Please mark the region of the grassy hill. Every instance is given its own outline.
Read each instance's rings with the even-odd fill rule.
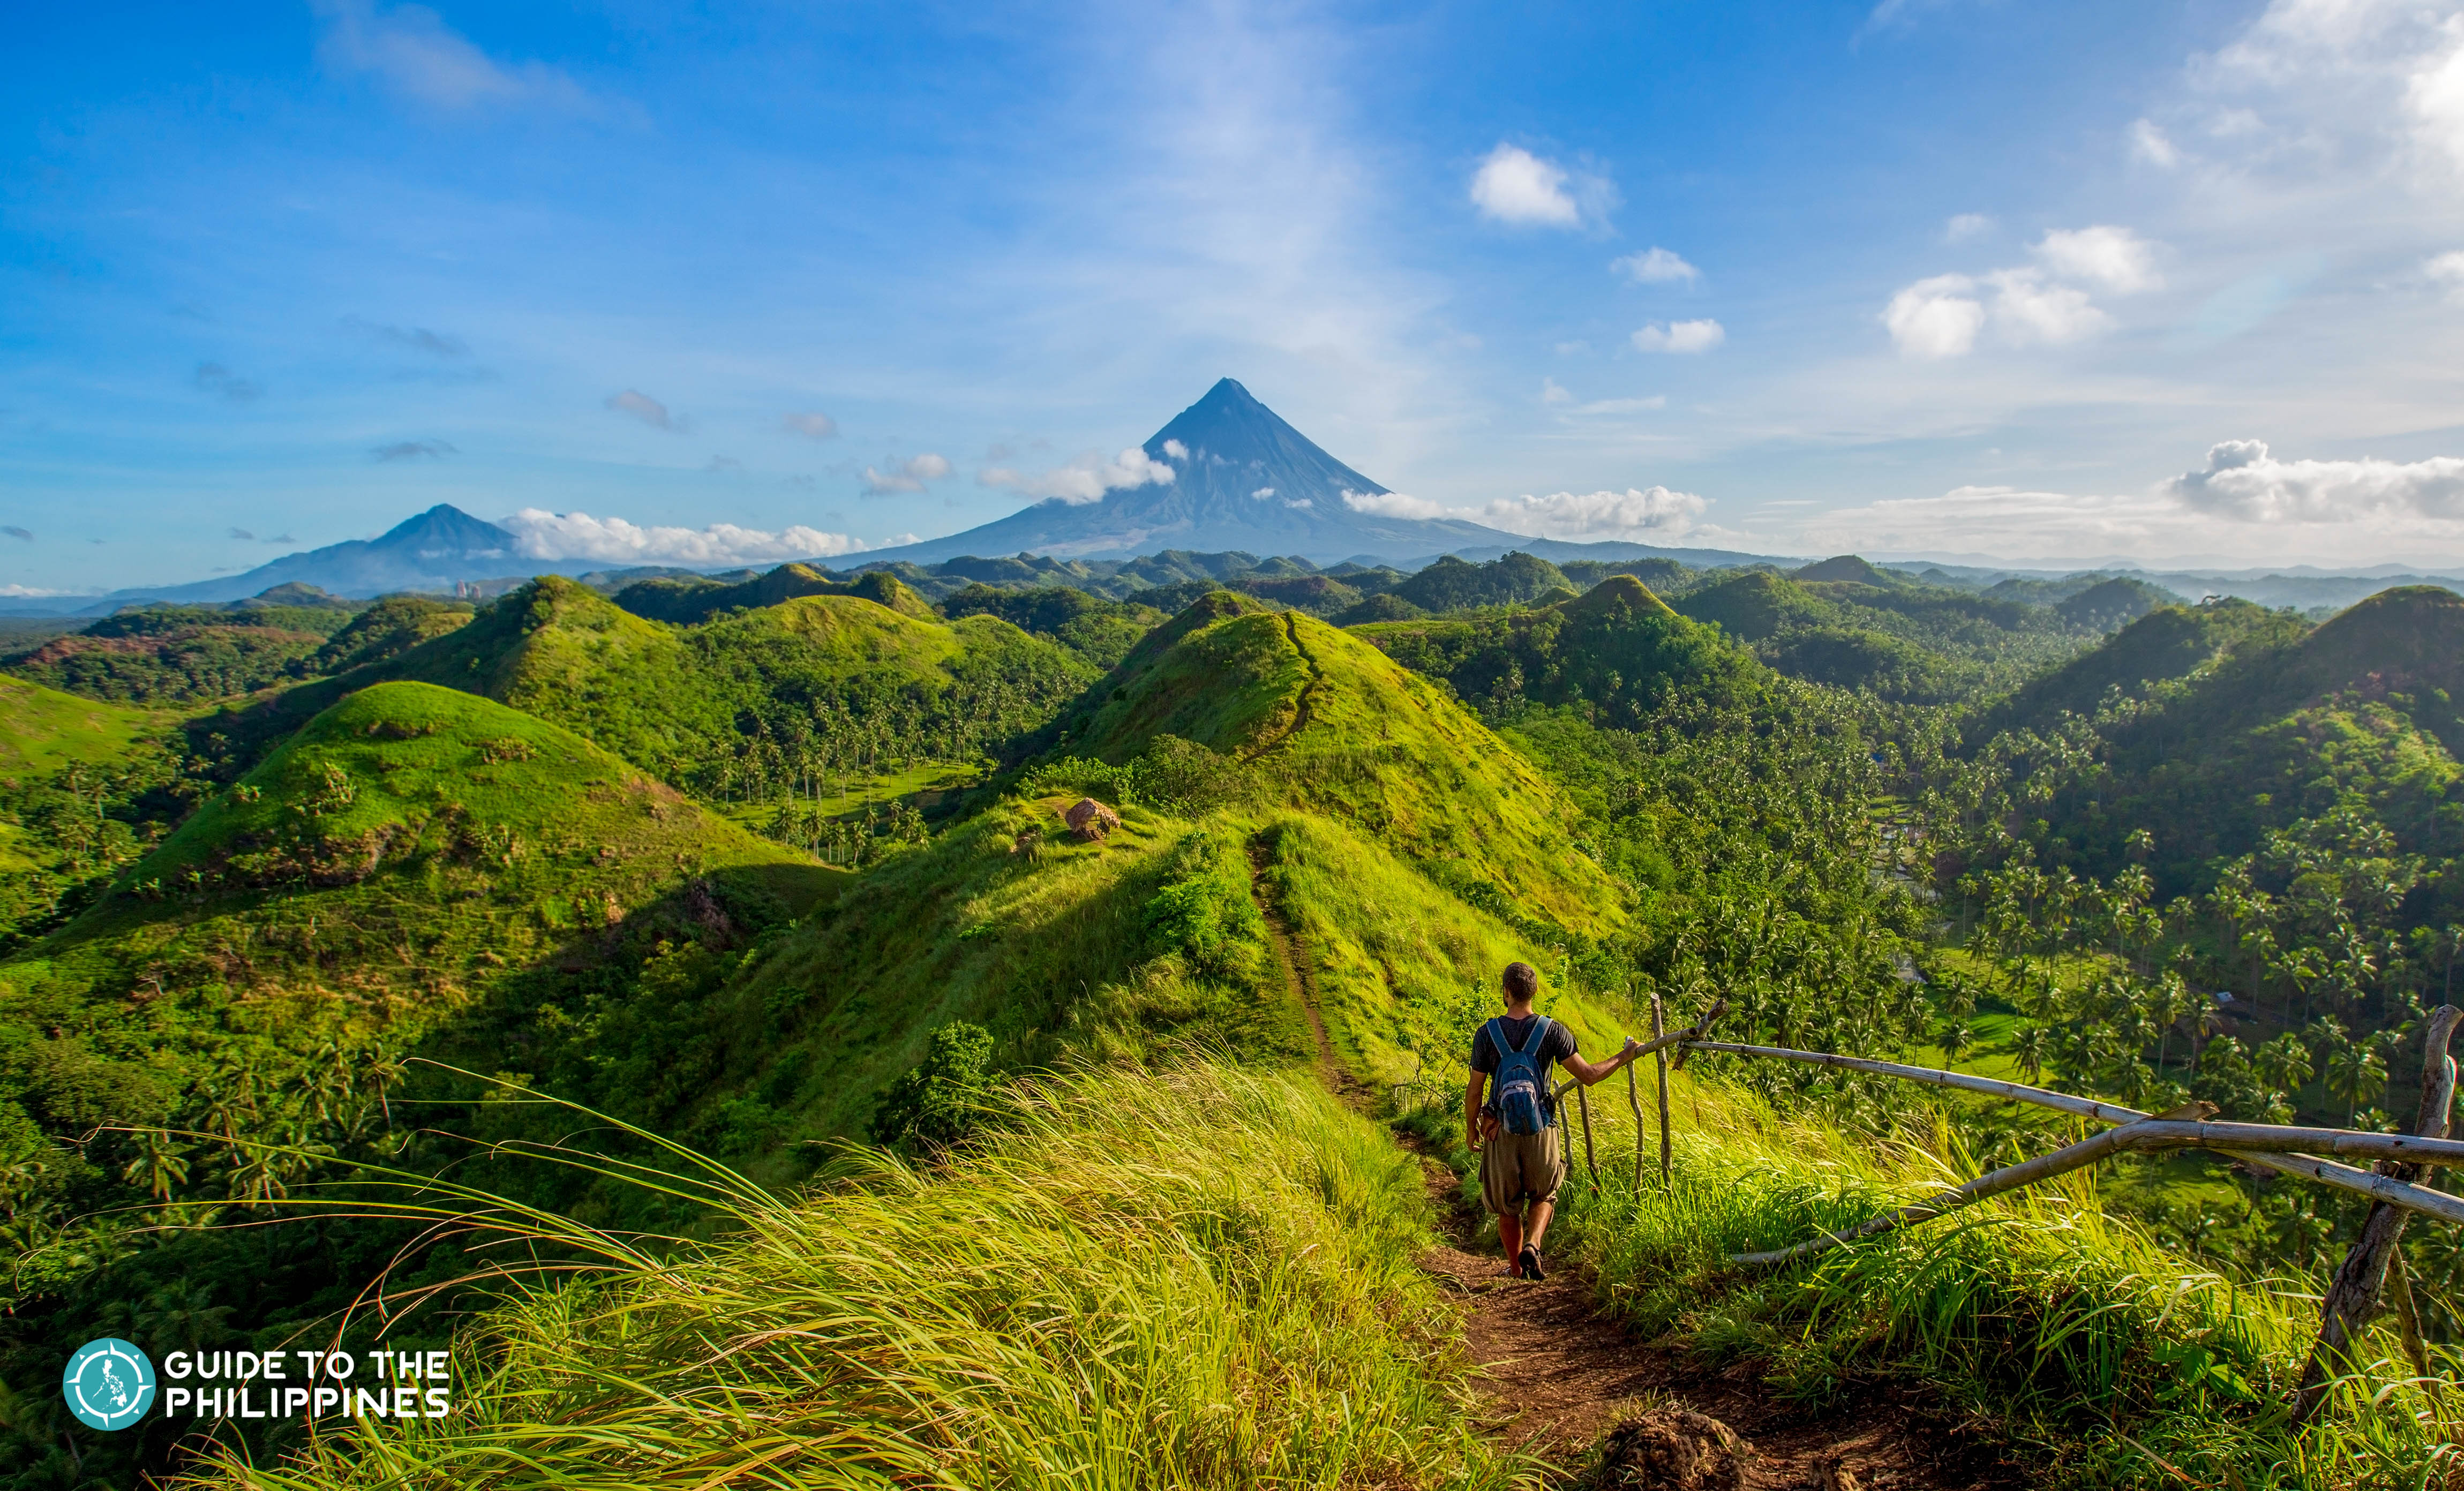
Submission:
[[[842,581],[804,563],[790,563],[740,583],[725,584],[702,579],[655,580],[629,586],[616,594],[615,604],[635,615],[681,625],[696,625],[729,610],[767,607],[805,596],[837,596],[865,600],[912,617],[932,618],[932,607],[911,588],[891,575],[875,573]]]
[[[1686,620],[1632,576],[1608,577],[1581,597],[1501,614],[1360,625],[1353,632],[1419,674],[1445,680],[1459,697],[1489,706],[1509,698],[1588,708],[1606,725],[1628,726],[1681,692],[1712,703],[1732,702],[1756,691],[1751,656]]]
[[[1119,764],[1135,756],[1161,735],[1189,740],[1267,775],[1291,802],[1357,824],[1397,850],[1450,873],[1458,872],[1536,909],[1533,913],[1588,935],[1614,928],[1620,916],[1612,882],[1573,847],[1564,828],[1571,812],[1557,788],[1436,686],[1355,635],[1294,612],[1265,612],[1228,593],[1217,593],[1151,635],[1068,723],[1067,750]]]
[[[2195,607],[2167,606],[2147,612],[2093,649],[2033,679],[1987,710],[1968,726],[1968,739],[1979,743],[2007,729],[2046,730],[2064,713],[2092,716],[2111,694],[2129,699],[2144,698],[2150,686],[2188,677],[2244,648],[2272,652],[2299,639],[2309,627],[2299,618],[2234,599],[2223,599]]]
[[[685,628],[641,619],[572,581],[545,576],[487,607],[469,623],[385,660],[301,689],[209,727],[255,740],[275,738],[354,690],[387,679],[411,679],[476,692],[563,725],[640,766],[716,800],[766,799],[819,778],[930,758],[968,761],[1017,731],[1039,724],[1098,671],[1072,652],[986,615],[943,624],[891,580],[867,578],[896,605],[847,594],[805,595]]]
[[[167,717],[160,713],[97,701],[14,678],[0,676],[0,778],[19,778],[52,772],[75,763],[99,764],[124,754],[142,736],[164,728]]]

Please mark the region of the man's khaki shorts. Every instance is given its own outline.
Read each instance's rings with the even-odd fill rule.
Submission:
[[[1551,1125],[1535,1135],[1518,1135],[1501,1129],[1482,1146],[1481,1187],[1485,1205],[1493,1215],[1521,1214],[1529,1204],[1553,1203],[1566,1173],[1557,1126]]]

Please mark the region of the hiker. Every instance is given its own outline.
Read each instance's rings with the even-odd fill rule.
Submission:
[[[1540,1249],[1567,1167],[1551,1101],[1550,1065],[1558,1063],[1588,1087],[1613,1074],[1637,1057],[1639,1042],[1629,1037],[1620,1054],[1597,1064],[1579,1056],[1573,1031],[1532,1010],[1540,980],[1533,967],[1519,961],[1507,964],[1502,978],[1507,1013],[1485,1023],[1475,1037],[1465,1099],[1466,1143],[1481,1153],[1482,1193],[1487,1208],[1498,1217],[1499,1235],[1510,1275],[1531,1280],[1546,1278]],[[1485,1089],[1494,1076],[1496,1091],[1485,1100]]]

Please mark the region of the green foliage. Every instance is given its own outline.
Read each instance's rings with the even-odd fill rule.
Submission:
[[[2315,1297],[2183,1259],[2143,1227],[2113,1217],[2086,1173],[1740,1281],[1724,1255],[1784,1246],[1883,1214],[1980,1167],[1928,1113],[1882,1146],[1722,1091],[1736,1059],[1708,1058],[1722,1076],[1697,1078],[1677,1103],[1676,1182],[1663,1191],[1652,1175],[1639,1192],[1624,1166],[1604,1165],[1601,1188],[1568,1186],[1562,1222],[1610,1304],[1646,1338],[1668,1334],[1714,1361],[1739,1359],[1817,1413],[1858,1389],[1895,1388],[1945,1402],[2026,1455],[2030,1483],[2151,1488],[2191,1483],[2279,1487],[2413,1487],[2436,1466],[2436,1420],[2409,1375],[2378,1358],[2339,1390],[2322,1424],[2296,1432],[2283,1408],[2315,1328]],[[1600,1115],[1602,1153],[1631,1152],[1613,1109]]]
[[[1119,663],[1151,628],[1167,617],[1152,605],[1101,600],[1079,589],[1061,587],[1004,589],[978,583],[957,592],[942,603],[943,613],[953,621],[977,614],[995,616],[1029,633],[1060,644],[1097,667],[1108,669]]]
[[[1577,600],[1494,615],[1361,627],[1358,634],[1416,672],[1445,680],[1458,696],[1492,707],[1516,699],[1588,708],[1606,722],[1629,727],[1680,695],[1730,706],[1752,698],[1766,677],[1744,650],[1724,643],[1716,630],[1685,621],[1630,577],[1613,577]]]
[[[936,1153],[957,1144],[978,1129],[991,1092],[994,1040],[982,1027],[956,1020],[932,1032],[925,1059],[884,1090],[868,1128],[874,1141],[912,1153]]]
[[[466,625],[476,609],[469,603],[440,601],[421,596],[391,596],[375,601],[332,634],[321,647],[305,661],[308,671],[322,675],[337,674],[387,662],[417,646]]]
[[[677,1491],[753,1480],[783,1487],[954,1483],[1005,1487],[1389,1485],[1500,1491],[1516,1481],[1510,1458],[1462,1412],[1467,1386],[1451,1308],[1413,1262],[1430,1239],[1417,1163],[1306,1081],[1199,1067],[1053,1077],[1018,1091],[1016,1129],[985,1136],[978,1152],[921,1173],[882,1155],[853,1155],[830,1191],[795,1200],[698,1173],[676,1184],[721,1193],[722,1238],[659,1247],[548,1217],[530,1224],[539,1251],[588,1260],[589,1276],[508,1298],[457,1343],[461,1412],[448,1421],[342,1427],[280,1465],[226,1452],[204,1484],[273,1491],[323,1487],[511,1488],[539,1482]],[[714,1322],[735,1332],[714,1352]]]
[[[616,594],[614,604],[637,616],[680,625],[694,625],[735,610],[766,608],[804,596],[835,596],[866,600],[901,614],[921,619],[932,616],[930,604],[893,576],[875,572],[846,581],[803,563],[790,563],[741,583],[728,584],[701,578],[651,580],[629,586]]]
[[[1547,561],[1518,551],[1490,561],[1475,564],[1445,555],[1395,586],[1393,593],[1399,599],[1433,613],[1535,602],[1554,588],[1572,591],[1575,588],[1561,570]]]

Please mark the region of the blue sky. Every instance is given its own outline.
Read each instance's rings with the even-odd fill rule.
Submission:
[[[1675,6],[891,6],[410,5],[322,0],[302,6],[37,8],[15,18],[0,93],[0,589],[43,590],[190,579],[380,530],[436,500],[520,524],[536,546],[623,561],[750,562],[956,531],[1087,480],[1228,373],[1347,462],[1423,506],[1554,536],[1815,552],[2337,564],[2464,563],[2464,22],[2452,8],[2368,0],[2189,4],[1957,0]]]

